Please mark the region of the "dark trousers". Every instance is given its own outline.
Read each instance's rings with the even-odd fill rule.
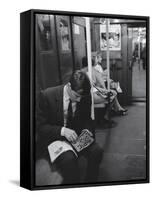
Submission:
[[[73,151],[68,151],[59,156],[55,162],[55,164],[57,168],[60,172],[63,178],[63,184],[69,184],[76,183],[76,184],[80,182],[80,171],[79,167],[78,162],[80,156],[84,156],[87,160],[87,165],[85,183],[89,183],[89,182],[93,183],[97,181],[99,170],[100,163],[102,158],[102,149],[95,143],[93,143],[93,144],[78,154],[78,159],[76,156]]]

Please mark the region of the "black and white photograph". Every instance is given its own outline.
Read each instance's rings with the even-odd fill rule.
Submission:
[[[96,14],[86,13],[60,12],[37,10],[30,13],[32,22],[29,27],[31,34],[31,64],[32,76],[24,80],[31,80],[32,89],[30,91],[32,102],[30,119],[31,127],[30,143],[27,148],[30,148],[31,177],[32,183],[31,189],[37,189],[91,186],[120,184],[141,183],[147,183],[149,180],[149,128],[148,97],[149,45],[149,32],[148,17],[134,16]],[[26,174],[22,175],[24,168],[24,160],[21,166],[21,180],[26,180]],[[23,23],[21,30],[27,19],[23,17]],[[21,181],[21,186],[26,187],[30,187],[24,185]]]

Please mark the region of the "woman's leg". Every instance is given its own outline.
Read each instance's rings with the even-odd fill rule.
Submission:
[[[93,93],[94,101],[95,104],[99,104],[104,103],[106,104],[106,108],[105,112],[104,117],[105,120],[109,120],[110,118],[110,114],[115,102],[114,103],[115,96],[118,94],[114,91],[110,91],[112,92],[112,96],[110,98],[110,100],[109,100],[105,98],[101,95],[96,93],[96,92]],[[108,102],[109,101],[111,102]]]
[[[106,105],[106,108],[104,118],[106,120],[110,120],[110,116],[112,108],[113,108],[114,102],[113,100],[111,103],[110,101],[110,103]]]
[[[114,99],[114,110],[117,111],[125,111],[125,110],[120,104],[118,100],[117,95]]]

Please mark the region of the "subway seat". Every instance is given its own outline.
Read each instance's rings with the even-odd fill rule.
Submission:
[[[106,104],[104,103],[96,103],[98,104],[94,104],[94,108],[105,108]]]

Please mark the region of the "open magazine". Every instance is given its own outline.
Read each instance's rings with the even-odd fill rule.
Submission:
[[[86,148],[93,143],[94,139],[92,136],[92,133],[87,129],[83,129],[81,132],[81,133],[77,139],[75,143],[70,143],[67,141],[62,141],[58,140],[52,143],[48,146],[48,150],[50,157],[52,163],[63,153],[70,150],[71,152],[72,150],[77,157],[77,152],[79,152]]]
[[[83,129],[81,132],[81,133],[74,144],[73,142],[72,145],[78,153],[79,152],[81,151],[93,143],[94,139],[92,136],[92,133],[87,129]]]

